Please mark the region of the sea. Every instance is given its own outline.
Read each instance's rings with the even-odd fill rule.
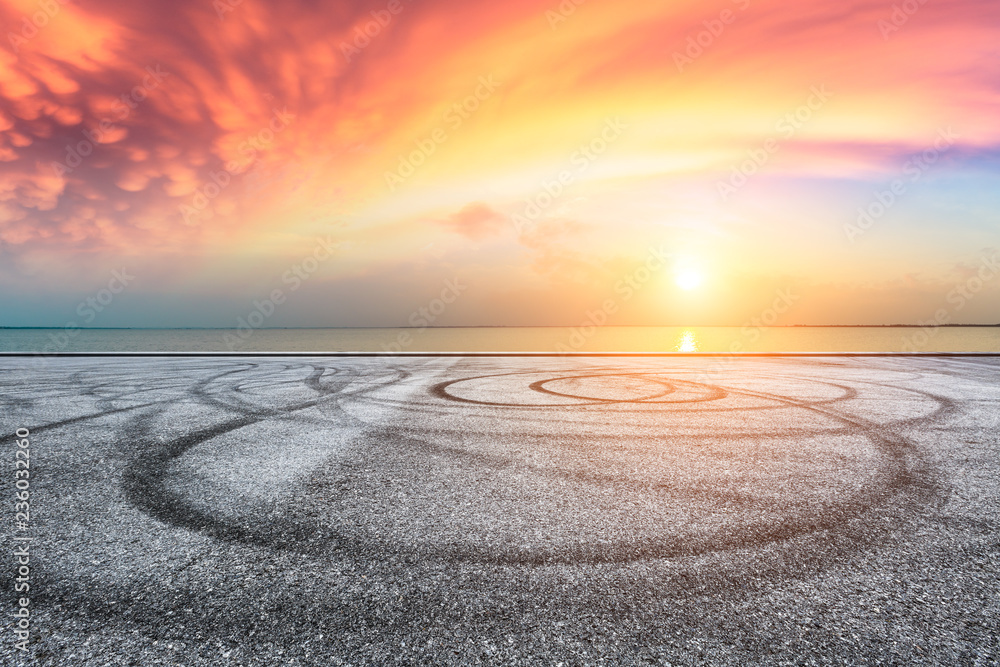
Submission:
[[[1000,326],[883,327],[650,327],[570,327],[368,328],[180,329],[95,329],[0,328],[0,352],[29,354],[162,352],[166,353],[259,353],[263,352],[316,353],[524,353],[839,353],[1000,353]]]

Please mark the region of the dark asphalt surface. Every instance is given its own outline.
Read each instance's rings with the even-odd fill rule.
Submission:
[[[722,664],[997,664],[1000,659],[1000,358],[431,358],[249,358],[0,360],[0,423],[4,436],[4,555],[0,562],[0,661],[3,665]],[[31,651],[14,650],[14,536],[31,535]],[[22,426],[31,430],[31,526],[25,533],[14,529],[14,431]]]

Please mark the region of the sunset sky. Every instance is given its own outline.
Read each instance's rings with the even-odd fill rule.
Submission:
[[[608,324],[740,325],[788,293],[795,299],[777,324],[872,324],[927,321],[944,308],[953,322],[1000,322],[1000,4],[993,0],[846,2],[579,0],[513,0],[485,3],[432,0],[352,2],[0,0],[0,326],[232,326],[276,292],[282,296],[266,326],[398,326],[450,288],[456,293],[435,325],[575,325],[610,299],[617,307]],[[112,285],[115,295],[88,323],[80,319],[78,306]]]

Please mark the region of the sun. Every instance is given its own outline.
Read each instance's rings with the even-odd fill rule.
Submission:
[[[701,285],[703,281],[703,276],[697,271],[693,269],[680,269],[675,275],[675,282],[677,286],[686,291],[694,289]]]

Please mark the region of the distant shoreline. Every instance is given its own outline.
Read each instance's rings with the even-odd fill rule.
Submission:
[[[419,327],[411,326],[379,326],[329,327],[320,326],[312,327],[261,327],[257,330],[289,331],[294,330],[364,330],[435,329],[553,329],[576,328],[578,323],[569,325],[484,325]],[[906,328],[929,329],[952,328],[1000,328],[1000,323],[994,324],[956,324],[934,325],[910,324],[887,324],[875,325],[853,324],[809,325],[798,324],[755,327],[762,329],[826,328]],[[80,330],[97,331],[231,331],[239,327],[76,327]],[[741,328],[746,325],[664,324],[662,325],[604,325],[597,328]],[[67,328],[56,326],[0,326],[0,330],[61,330]]]

